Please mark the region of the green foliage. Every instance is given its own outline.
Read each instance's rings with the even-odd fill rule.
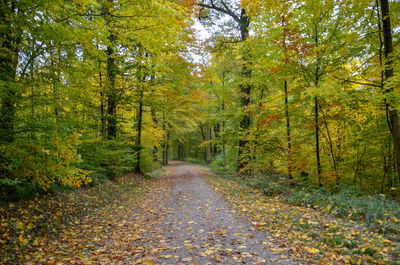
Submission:
[[[372,195],[364,195],[358,187],[347,187],[342,189],[337,193],[331,193],[323,189],[313,190],[301,188],[293,191],[288,198],[289,202],[299,205],[317,208],[336,216],[353,220],[362,221],[372,229],[391,235],[394,239],[399,240],[398,236],[400,233],[400,204],[393,200],[387,199],[385,195],[380,194]]]
[[[48,142],[44,143],[19,143],[4,145],[0,146],[0,188],[2,200],[13,200],[23,198],[29,198],[39,191],[47,191],[53,184],[63,186],[78,187],[91,181],[87,174],[90,173],[73,165],[81,161],[74,146],[77,141],[77,135],[73,135],[63,140],[59,137],[55,137]]]
[[[133,171],[136,161],[134,145],[119,140],[111,141],[92,140],[83,142],[78,146],[78,151],[82,158],[82,161],[79,165],[82,169],[93,172],[89,175],[93,180],[93,184],[101,183],[105,181],[105,179],[110,179],[121,176],[129,172]]]

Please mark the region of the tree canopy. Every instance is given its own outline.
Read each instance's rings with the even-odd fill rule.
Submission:
[[[0,15],[0,186],[3,200],[16,199],[59,186],[79,187],[134,171],[143,175],[171,159],[206,161],[221,170],[247,177],[281,174],[294,186],[305,182],[313,186],[337,189],[345,184],[385,193],[396,193],[400,183],[400,129],[398,121],[400,69],[399,64],[400,2],[387,0],[371,1],[313,0],[297,1],[258,0],[254,1],[214,0],[195,1],[171,0],[140,1],[134,0],[94,0],[50,1],[2,0]],[[211,32],[209,39],[199,38],[195,27]]]

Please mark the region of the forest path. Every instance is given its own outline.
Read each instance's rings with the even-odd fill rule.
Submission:
[[[152,226],[134,243],[144,249],[138,249],[136,263],[148,260],[157,264],[287,264],[292,264],[284,256],[275,254],[268,250],[272,243],[268,241],[264,233],[258,230],[225,201],[222,195],[212,189],[201,177],[208,173],[206,168],[199,166],[176,161],[172,161],[170,165],[166,167],[167,173],[157,181],[156,185],[162,188],[152,194],[154,206],[150,211],[154,213],[149,216],[148,224]]]
[[[147,181],[133,189],[128,188],[120,200],[99,207],[97,211],[89,214],[81,221],[76,221],[57,238],[45,244],[34,248],[25,255],[25,260],[22,264],[162,264],[168,265],[183,264],[199,265],[214,264],[295,264],[288,260],[288,256],[285,252],[275,253],[269,251],[280,247],[273,244],[266,233],[258,230],[234,207],[229,205],[220,193],[215,190],[204,180],[210,173],[206,167],[175,161],[171,161],[170,165],[164,168],[166,172],[160,177],[151,181]],[[144,189],[148,191],[141,198],[134,194],[139,193]],[[115,189],[115,193],[121,192]]]

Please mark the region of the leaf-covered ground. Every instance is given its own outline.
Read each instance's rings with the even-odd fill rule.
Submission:
[[[128,175],[96,186],[54,193],[29,201],[23,201],[3,205],[0,209],[1,224],[0,229],[0,264],[25,264],[29,261],[34,264],[45,263],[53,263],[58,260],[67,259],[79,259],[79,255],[75,257],[75,253],[82,253],[85,249],[89,249],[99,240],[96,236],[110,230],[106,219],[111,220],[114,214],[118,214],[126,205],[133,206],[137,204],[139,198],[146,194],[148,181],[135,175]]]
[[[207,178],[214,189],[222,192],[229,201],[236,206],[251,219],[258,229],[269,232],[275,242],[282,242],[282,248],[272,250],[276,252],[285,251],[304,258],[307,264],[400,264],[400,243],[392,241],[378,233],[370,230],[362,223],[333,217],[329,215],[325,209],[315,209],[295,206],[284,202],[279,196],[267,197],[259,191],[237,183],[237,182],[216,176]]]
[[[36,237],[37,242],[18,247],[19,253],[24,255],[20,258],[20,264],[218,264],[294,264],[293,258],[286,252],[276,254],[272,251],[283,246],[273,244],[266,233],[259,231],[236,209],[228,204],[222,196],[206,183],[203,177],[209,174],[203,167],[174,162],[167,170],[165,175],[150,181],[128,185],[129,179],[120,180],[120,185],[112,184],[115,198],[90,211],[80,218],[75,218],[68,227],[64,227],[59,236],[50,240],[44,235]],[[87,197],[91,204],[93,200]],[[97,195],[90,193],[92,197]]]
[[[146,181],[133,176],[127,176],[99,186],[61,193],[30,202],[12,205],[2,211],[2,247],[1,258],[3,264],[397,264],[399,244],[368,230],[361,224],[332,217],[322,211],[294,206],[283,202],[277,197],[267,197],[255,190],[213,175],[204,167],[175,162],[168,166],[164,175],[156,179]]]

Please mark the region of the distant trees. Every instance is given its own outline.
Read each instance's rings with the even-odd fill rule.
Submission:
[[[303,176],[308,176],[310,182],[318,186],[336,186],[348,184],[356,184],[363,187],[387,191],[400,184],[397,145],[397,125],[398,92],[395,87],[398,77],[395,73],[398,65],[398,49],[389,41],[398,39],[398,31],[393,31],[398,25],[397,13],[400,9],[398,2],[380,1],[304,1],[300,3],[266,0],[248,1],[242,0],[240,7],[251,20],[248,28],[252,33],[244,43],[230,43],[230,32],[224,31],[225,39],[213,37],[214,45],[211,49],[213,58],[226,55],[227,51],[237,57],[231,59],[232,66],[229,70],[230,85],[225,85],[226,93],[233,93],[230,99],[242,98],[243,64],[251,74],[251,78],[245,78],[251,87],[251,93],[246,104],[248,127],[235,125],[240,120],[218,115],[218,123],[225,122],[225,131],[230,130],[241,134],[246,127],[246,150],[236,159],[246,167],[242,171],[250,175],[273,171],[284,173],[300,182]],[[229,15],[223,8],[234,6],[232,1],[198,1],[201,7]],[[220,81],[219,68],[224,68],[225,62],[212,60],[207,81],[217,85]],[[233,152],[236,143],[240,142],[239,138],[224,139],[228,152]],[[212,120],[213,115],[224,112],[212,105],[208,109],[207,120]],[[248,59],[247,63],[234,63],[245,50]],[[200,9],[202,20],[212,15]],[[237,114],[242,108],[237,105],[231,105]],[[213,164],[221,159],[215,156]],[[224,161],[225,165],[230,168],[229,161]]]
[[[150,170],[157,164],[149,153],[164,142],[168,131],[160,126],[153,126],[153,121],[161,118],[164,111],[168,114],[174,110],[176,99],[188,94],[187,84],[176,80],[179,71],[189,81],[192,77],[190,62],[181,63],[191,42],[189,29],[191,21],[187,19],[188,11],[182,4],[175,1],[162,1],[148,2],[128,0],[64,1],[5,1],[1,1],[0,22],[2,26],[0,33],[0,104],[0,189],[4,196],[15,197],[21,191],[28,193],[37,189],[47,189],[55,185],[75,186],[135,170],[139,173]],[[184,107],[191,105],[189,100]]]

